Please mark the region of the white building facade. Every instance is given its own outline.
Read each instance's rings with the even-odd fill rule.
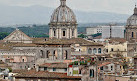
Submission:
[[[124,33],[125,27],[123,26],[110,26],[112,27],[108,26],[102,26],[102,37],[103,39],[112,37],[117,38],[124,38]]]

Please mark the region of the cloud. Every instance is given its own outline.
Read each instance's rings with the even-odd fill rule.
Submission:
[[[131,14],[133,13],[134,3],[135,2],[137,2],[137,0],[67,0],[67,4],[70,8],[83,11],[87,11],[87,12],[92,11],[96,11],[103,12],[101,11],[111,12],[120,13],[127,14]],[[60,4],[60,1],[58,0],[0,0],[0,4],[4,5],[17,6],[27,6],[38,5],[50,7],[55,8]]]

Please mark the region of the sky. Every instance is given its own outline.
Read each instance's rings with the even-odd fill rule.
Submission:
[[[100,12],[112,12],[124,14],[132,14],[133,12],[134,6],[135,8],[135,3],[137,3],[137,0],[67,0],[67,5],[72,9],[83,11],[89,12],[93,11]],[[0,5],[16,6],[24,6],[24,7],[36,5],[50,7],[55,8],[59,6],[60,2],[60,0],[0,0]]]

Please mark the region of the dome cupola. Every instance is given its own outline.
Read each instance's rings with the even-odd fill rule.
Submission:
[[[134,13],[134,14],[128,18],[127,23],[128,26],[137,26],[137,9],[135,4]]]
[[[60,5],[57,9],[55,9],[51,17],[51,19],[49,25],[49,30],[50,28],[49,33],[49,37],[51,38],[64,39],[64,38],[66,39],[77,38],[77,21],[75,15],[71,9],[67,6],[66,5],[66,0],[60,0],[61,4]]]
[[[60,0],[61,4],[60,5],[57,9],[55,9],[51,17],[50,23],[65,23],[63,22],[68,23],[76,23],[77,22],[76,19],[75,15],[71,9],[67,6],[66,5],[66,0]]]

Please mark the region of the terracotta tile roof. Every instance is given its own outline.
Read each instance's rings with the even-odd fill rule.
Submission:
[[[105,66],[112,63],[110,62],[103,62],[105,63],[98,64],[98,68],[99,67]]]
[[[94,39],[101,39],[102,38],[101,34],[100,36],[94,37]]]
[[[67,63],[45,63],[41,65],[40,66],[40,67],[44,67],[53,68],[67,68]]]
[[[126,41],[126,39],[122,38],[111,38],[109,41],[109,43],[117,42],[121,43],[125,43]]]
[[[129,71],[134,71],[134,69],[129,69]]]
[[[45,71],[38,71],[38,72],[34,70],[30,70],[30,71],[20,73],[17,75],[15,75],[15,78],[41,78],[45,79],[43,78],[50,79],[50,78],[54,79],[52,78],[57,79],[77,79],[81,80],[81,77],[77,76],[67,76],[67,74],[65,73],[49,72]]]
[[[23,69],[15,69],[17,70],[12,70],[13,73],[18,73],[27,72],[29,70]]]
[[[57,39],[53,38],[55,39],[48,39],[44,42],[40,42],[42,41],[36,43],[43,44],[74,44],[87,45],[99,45],[103,46],[103,45],[98,43],[92,42],[89,41],[82,38],[78,38],[66,39]]]
[[[31,38],[33,39],[33,43],[44,42],[45,42],[46,39],[49,39],[47,38]]]

